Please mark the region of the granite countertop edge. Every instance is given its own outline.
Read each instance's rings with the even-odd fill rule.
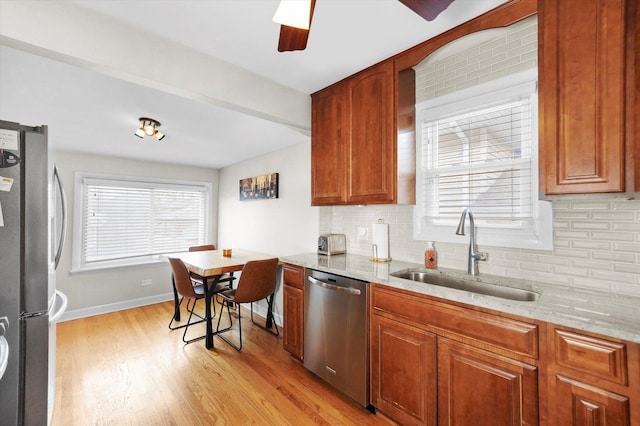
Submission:
[[[325,256],[314,253],[303,253],[279,258],[282,262],[374,283],[380,284],[417,293],[542,321],[634,342],[640,344],[640,298],[625,295],[621,296],[608,292],[589,289],[579,289],[525,279],[480,274],[474,277],[469,275],[464,271],[442,268],[435,270],[426,270],[423,265],[404,261],[374,262],[365,256],[350,254]],[[391,273],[416,268],[431,273],[445,275],[497,285],[534,291],[540,295],[536,301],[516,301],[428,284],[392,276]]]

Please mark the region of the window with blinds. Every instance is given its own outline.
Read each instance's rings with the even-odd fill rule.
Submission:
[[[521,226],[522,221],[532,220],[532,155],[530,99],[526,98],[497,105],[422,123],[423,163],[423,186],[426,192],[424,199],[425,220],[441,223],[457,223],[462,209],[470,207],[478,219],[477,222],[505,226]]]
[[[536,70],[530,70],[423,102],[417,105],[417,157],[416,206],[414,216],[414,238],[420,240],[451,242],[465,242],[465,238],[454,234],[463,209],[468,208],[474,213],[478,243],[495,246],[546,249],[552,249],[552,211],[550,202],[538,200],[537,87]]]
[[[92,269],[100,267],[142,263],[157,260],[157,255],[187,250],[189,246],[203,244],[206,238],[209,197],[209,184],[186,184],[164,181],[138,180],[84,176],[79,179],[82,191],[81,208],[80,250],[77,269]]]

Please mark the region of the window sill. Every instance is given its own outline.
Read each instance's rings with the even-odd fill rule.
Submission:
[[[154,259],[142,259],[135,261],[129,260],[125,262],[121,261],[115,262],[103,263],[98,265],[84,266],[74,266],[69,272],[70,275],[76,275],[89,273],[104,272],[111,270],[126,269],[145,267],[156,266],[163,263],[166,263],[162,256],[154,256]]]

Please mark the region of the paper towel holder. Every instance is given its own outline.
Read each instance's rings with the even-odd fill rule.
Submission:
[[[390,262],[392,260],[389,256],[389,258],[378,258],[377,255],[377,244],[372,244],[372,247],[373,257],[370,258],[370,261],[382,263],[386,262]]]
[[[382,263],[386,262],[390,262],[392,260],[391,257],[386,258],[382,258],[378,257],[378,248],[376,243],[372,244],[372,256],[370,259],[370,261]],[[379,224],[384,223],[384,219],[378,219],[377,223]]]

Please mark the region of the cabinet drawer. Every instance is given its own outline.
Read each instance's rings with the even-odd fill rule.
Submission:
[[[285,285],[289,285],[300,289],[304,289],[304,268],[296,265],[285,264],[283,267],[283,281]]]
[[[555,329],[554,334],[555,356],[557,365],[578,370],[600,378],[627,386],[626,344],[615,342],[563,330]]]
[[[513,319],[476,311],[457,306],[437,302],[423,297],[410,295],[380,288],[376,286],[373,291],[371,307],[415,321],[422,324],[453,332],[497,347],[506,349],[522,355],[537,359],[539,354],[539,348],[538,344],[539,334],[538,325]]]

